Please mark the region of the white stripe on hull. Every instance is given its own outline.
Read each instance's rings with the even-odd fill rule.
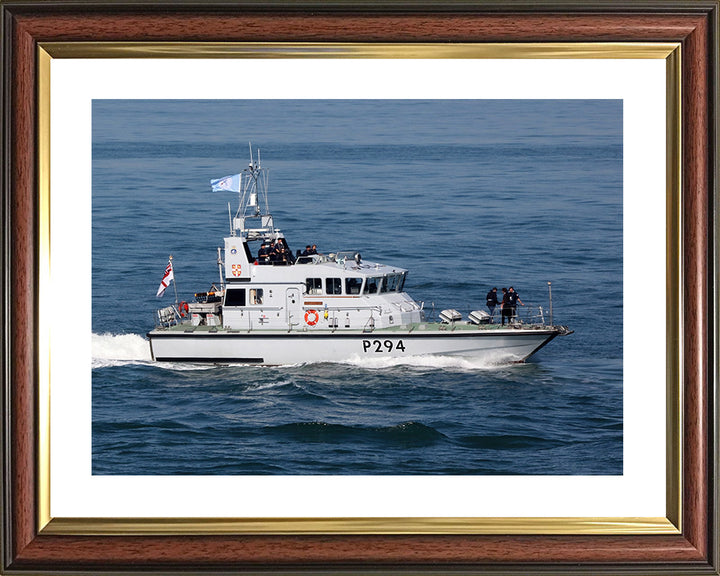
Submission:
[[[227,332],[191,334],[159,332],[149,334],[154,359],[159,361],[230,362],[277,365],[307,362],[341,362],[365,357],[369,358],[422,356],[426,355],[455,356],[491,363],[523,361],[558,334],[555,330],[521,331],[513,330],[502,333],[490,333],[476,332],[457,335],[445,333],[441,335],[422,335],[410,333],[391,333],[321,334],[315,333],[311,336],[286,334],[239,334]]]

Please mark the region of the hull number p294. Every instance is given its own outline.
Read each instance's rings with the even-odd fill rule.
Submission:
[[[397,351],[405,352],[405,347],[401,339],[396,342],[388,339],[384,340],[367,340],[363,339],[362,344],[364,353],[372,352],[379,353],[388,353],[394,350]]]

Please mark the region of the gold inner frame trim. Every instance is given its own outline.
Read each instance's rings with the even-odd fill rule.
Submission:
[[[680,43],[392,44],[258,43],[145,43],[61,42],[38,44],[38,185],[39,305],[38,460],[38,529],[43,534],[94,535],[268,534],[273,535],[308,534],[552,534],[610,535],[631,534],[678,534],[681,530],[682,506],[682,388],[680,379],[682,358],[681,341],[682,315],[676,299],[681,292],[681,183],[682,179],[680,137],[682,133]],[[667,234],[666,238],[667,300],[666,517],[536,517],[490,518],[481,517],[381,518],[57,518],[51,517],[50,462],[50,327],[46,319],[51,258],[50,243],[50,71],[53,58],[361,58],[570,59],[666,59],[666,132]]]
[[[38,470],[38,513],[41,518],[50,518],[50,379],[51,375],[50,326],[47,315],[51,307],[49,292],[47,288],[50,277],[50,83],[51,56],[40,48],[37,61],[38,69],[38,156],[37,161],[39,214],[38,221],[38,302],[38,380],[37,388],[38,440],[37,462]]]
[[[196,519],[112,518],[56,518],[43,530],[43,534],[84,535],[174,535],[203,534],[226,535],[272,535],[315,534],[379,535],[504,534],[566,535],[571,534],[595,535],[608,534],[678,534],[677,528],[665,518],[584,518],[580,517],[506,518],[462,518],[454,517],[376,518],[261,518],[224,519],[218,518]]]
[[[675,43],[527,43],[520,44],[504,43],[475,44],[471,43],[435,44],[427,43],[405,44],[357,43],[277,43],[189,42],[185,43],[169,42],[147,43],[121,42],[47,42],[40,45],[53,58],[268,58],[295,58],[440,59],[479,59],[650,59],[667,58],[679,45]]]

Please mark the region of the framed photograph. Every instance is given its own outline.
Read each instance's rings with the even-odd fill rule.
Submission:
[[[3,369],[3,569],[9,573],[94,572],[419,572],[718,573],[716,346],[717,2],[668,2],[659,13],[643,6],[577,4],[507,5],[220,4],[3,2],[3,25]],[[472,334],[487,333],[483,351],[463,354]],[[490,296],[494,285],[508,294],[495,316]],[[228,354],[230,339],[242,339],[243,359]],[[300,268],[298,288],[280,286]]]

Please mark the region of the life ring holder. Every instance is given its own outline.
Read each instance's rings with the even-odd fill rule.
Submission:
[[[307,325],[311,326],[315,326],[319,320],[319,315],[317,311],[313,309],[306,311],[304,318]]]
[[[179,303],[178,308],[178,312],[180,316],[181,317],[185,317],[187,313],[188,314],[189,310],[189,306],[187,302],[183,301]]]

